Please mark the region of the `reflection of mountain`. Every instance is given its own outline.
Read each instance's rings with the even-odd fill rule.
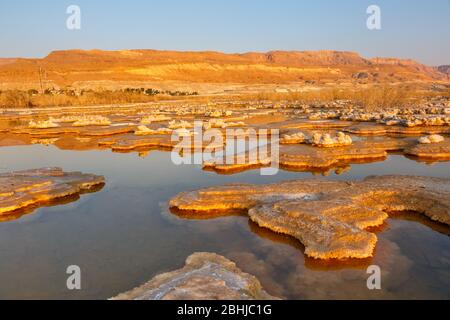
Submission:
[[[277,84],[309,81],[362,80],[372,82],[415,80],[431,81],[447,79],[446,75],[434,68],[426,66],[411,60],[384,58],[366,59],[353,52],[323,51],[276,51],[265,53],[228,54],[217,52],[187,52],[144,50],[103,51],[97,50],[85,51],[81,50],[54,51],[42,59],[0,59],[0,80],[6,88],[22,87],[37,87],[39,80],[39,68],[42,68],[42,79],[54,87],[68,85],[86,87],[97,85],[113,86],[118,84],[150,82],[164,82],[168,81],[210,83]]]

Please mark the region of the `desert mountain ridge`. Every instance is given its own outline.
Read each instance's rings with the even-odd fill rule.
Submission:
[[[450,82],[448,69],[428,66],[409,59],[385,58],[364,58],[355,52],[339,51],[281,51],[237,53],[233,54],[210,51],[166,51],[145,49],[147,50],[121,50],[115,51],[93,50],[68,50],[54,51],[42,59],[20,58],[0,59],[0,89],[14,89],[37,88],[43,81],[46,87],[78,87],[82,88],[99,87],[162,85],[199,84],[262,84],[282,84],[318,82],[324,83],[341,81],[364,82],[388,82],[411,81],[432,82],[439,81]]]

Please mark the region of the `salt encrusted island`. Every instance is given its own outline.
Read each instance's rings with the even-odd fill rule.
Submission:
[[[450,179],[413,176],[373,176],[360,181],[337,181],[314,179],[297,180],[265,185],[235,184],[208,188],[196,191],[184,192],[171,199],[170,207],[186,216],[201,217],[204,213],[213,214],[236,210],[242,210],[248,213],[249,218],[260,226],[278,233],[286,234],[297,238],[305,247],[305,254],[313,258],[325,259],[365,258],[372,257],[378,236],[366,229],[382,225],[387,218],[389,212],[406,211],[418,212],[437,222],[450,225]]]
[[[85,174],[78,172],[65,172],[60,168],[42,168],[29,170],[4,173],[0,174],[0,217],[5,217],[15,214],[21,210],[31,209],[48,204],[53,201],[64,199],[71,196],[77,196],[83,193],[96,191],[104,185],[105,181],[104,177],[91,174]]]
[[[276,300],[277,298],[270,295],[263,289],[257,278],[240,270],[235,263],[224,257],[215,253],[197,252],[188,257],[183,268],[173,271],[161,274],[156,276],[148,282],[130,291],[120,294],[111,300]]]

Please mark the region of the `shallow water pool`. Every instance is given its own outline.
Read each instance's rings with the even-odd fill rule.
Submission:
[[[197,166],[173,166],[168,152],[151,151],[144,159],[135,153],[121,154],[105,151],[62,151],[54,147],[34,146],[0,148],[0,172],[52,166],[60,166],[65,170],[105,175],[106,186],[98,192],[84,195],[76,202],[37,209],[33,213],[0,223],[0,299],[77,299],[105,299],[139,285],[156,275],[183,266],[185,258],[196,251],[209,251],[221,254],[233,260],[243,270],[257,276],[268,292],[279,297],[293,299],[310,299],[423,298],[427,299],[450,298],[450,228],[433,222],[413,213],[393,215],[377,232],[379,240],[374,259],[336,263],[321,263],[305,257],[302,245],[296,240],[258,227],[243,216],[230,216],[204,220],[187,220],[170,213],[166,202],[178,192],[231,182],[268,183],[290,179],[312,177],[311,173],[280,171],[276,176],[261,176],[258,169],[233,175],[220,175],[202,170]],[[421,175],[450,178],[450,163],[425,164],[416,162],[399,155],[391,155],[385,162],[352,165],[350,170],[340,175],[332,173],[325,179],[361,179],[370,175],[395,174]],[[66,286],[66,268],[70,265],[79,265],[82,273],[82,290],[69,291]],[[380,265],[382,273],[382,290],[368,291],[366,268],[372,264]]]

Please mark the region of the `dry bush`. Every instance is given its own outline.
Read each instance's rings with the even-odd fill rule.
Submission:
[[[9,91],[0,92],[0,108],[22,108],[35,107],[58,106],[73,106],[92,105],[138,103],[152,102],[155,101],[171,99],[181,99],[181,97],[176,97],[165,95],[157,95],[151,96],[134,92],[112,91],[89,91],[85,92],[81,95],[55,94],[33,94],[28,92],[16,90],[7,90]]]
[[[258,100],[275,101],[297,101],[307,103],[319,101],[328,101],[333,100],[332,94],[330,92],[323,90],[316,90],[318,91],[296,92],[283,93],[273,92],[262,92],[252,96],[251,98]],[[247,96],[243,96],[244,99],[249,97]]]
[[[252,96],[253,99],[261,100],[274,101],[296,101],[302,103],[310,103],[332,101],[346,99],[350,97],[348,92],[346,92],[337,88],[332,88],[328,89],[322,89],[307,91],[301,91],[284,93],[270,92],[262,92]],[[250,96],[240,96],[244,99]]]
[[[394,87],[390,86],[383,86],[381,87],[373,87],[363,90],[357,91],[352,99],[359,104],[369,111],[374,111],[386,108],[391,108],[393,107],[398,108],[406,106],[412,102],[415,98],[412,92],[405,88]]]
[[[384,85],[386,86],[373,86],[368,88],[352,89],[325,88],[323,89],[300,92],[276,93],[278,92],[264,92],[252,95],[243,95],[239,97],[244,100],[249,98],[264,101],[294,101],[302,103],[317,103],[334,101],[339,100],[349,100],[356,104],[361,106],[368,110],[374,110],[392,107],[400,107],[407,106],[419,98],[423,98],[426,94],[419,94],[416,90],[406,87]]]
[[[288,101],[308,104],[313,103],[321,103],[339,100],[350,100],[370,111],[393,107],[406,107],[420,99],[439,96],[450,97],[450,90],[435,92],[426,87],[420,90],[416,87],[405,85],[398,86],[388,85],[379,85],[366,88],[349,89],[325,88],[301,92],[289,92],[285,93],[275,92],[262,92],[255,94],[232,95],[219,97],[194,95],[190,96],[176,96],[164,94],[148,95],[133,91],[112,91],[108,90],[94,91],[86,91],[81,95],[69,94],[36,94],[36,92],[29,92],[14,90],[0,92],[0,107],[17,108],[54,106],[76,106],[139,103],[143,103],[164,100],[173,100],[188,99],[194,102],[207,104],[220,99],[229,99],[245,101],[251,100],[268,101]]]
[[[17,90],[12,90],[8,91],[0,92],[0,107],[4,107],[19,108],[31,107],[32,105],[29,94],[26,92],[21,91]]]
[[[43,95],[39,94],[39,95],[32,96],[31,99],[32,106],[38,107],[49,106],[68,106],[76,104],[77,97],[68,96],[64,95]]]

